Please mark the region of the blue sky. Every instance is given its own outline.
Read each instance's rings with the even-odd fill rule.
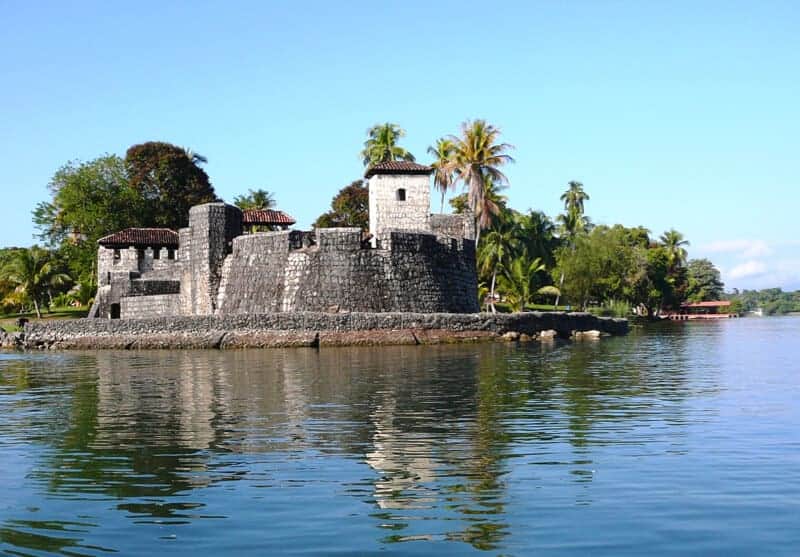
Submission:
[[[516,164],[508,168],[510,205],[520,209],[536,208],[554,216],[562,209],[558,198],[569,180],[581,180],[591,197],[585,210],[596,223],[644,225],[657,235],[674,226],[691,240],[690,257],[709,257],[721,268],[727,287],[800,287],[800,240],[794,234],[800,196],[798,124],[800,113],[800,1],[721,2],[412,2],[0,2],[0,169],[2,245],[32,244],[31,208],[47,197],[46,183],[59,166],[72,159],[88,160],[105,153],[123,154],[131,144],[157,139],[192,148],[210,159],[206,169],[219,195],[228,200],[254,186],[274,191],[280,206],[306,227],[327,208],[336,191],[363,173],[358,154],[369,125],[392,121],[407,129],[404,145],[426,163],[425,148],[443,134],[456,133],[463,120],[482,117],[502,128],[504,139],[515,146]]]

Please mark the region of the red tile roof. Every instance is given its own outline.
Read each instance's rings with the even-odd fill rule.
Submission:
[[[172,247],[177,248],[179,244],[179,237],[177,233],[171,229],[161,228],[129,228],[99,239],[98,244],[105,246],[118,246],[153,247],[157,246],[164,247]]]
[[[281,211],[269,209],[248,209],[243,211],[243,225],[293,225],[296,221],[293,217]]]
[[[731,305],[731,301],[703,301],[705,302],[689,303],[682,303],[680,307],[697,308],[726,307]]]
[[[366,170],[365,179],[377,174],[411,174],[426,175],[431,173],[433,169],[431,167],[408,161],[388,161],[374,165]]]

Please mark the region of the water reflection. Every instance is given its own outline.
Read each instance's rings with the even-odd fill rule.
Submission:
[[[219,533],[236,524],[252,528],[259,521],[286,521],[285,527],[295,527],[319,509],[304,507],[320,502],[352,508],[352,529],[372,528],[371,544],[411,541],[458,541],[480,550],[501,549],[514,532],[508,508],[519,495],[511,492],[507,478],[513,472],[534,489],[555,478],[547,471],[557,469],[576,485],[592,483],[594,450],[607,445],[647,444],[651,428],[663,422],[679,428],[685,422],[683,402],[693,391],[688,375],[686,335],[633,335],[627,338],[571,345],[553,344],[367,348],[218,352],[115,352],[20,355],[0,358],[0,410],[7,419],[0,429],[0,441],[22,460],[24,493],[0,510],[2,547],[10,551],[38,550],[67,554],[125,548],[114,532],[131,528],[192,526],[216,520],[227,524]],[[284,515],[260,502],[265,488]],[[575,494],[573,504],[592,503],[586,491]],[[157,551],[162,536],[153,536],[149,550]]]

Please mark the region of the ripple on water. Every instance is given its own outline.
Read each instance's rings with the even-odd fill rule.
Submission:
[[[450,553],[639,555],[753,553],[792,554],[800,539],[795,520],[800,487],[797,335],[800,321],[789,319],[740,320],[706,324],[670,323],[634,331],[630,336],[593,343],[279,350],[261,351],[42,353],[0,355],[0,549],[11,554],[216,554],[229,552],[291,554]]]

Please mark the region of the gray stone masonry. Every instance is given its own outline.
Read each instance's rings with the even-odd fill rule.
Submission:
[[[430,215],[430,177],[425,174],[398,174],[376,174],[369,179],[370,230],[374,236],[368,242],[359,228],[318,229],[314,233],[287,231],[244,234],[240,209],[223,203],[209,203],[190,208],[189,226],[178,231],[179,250],[154,252],[151,245],[116,250],[99,247],[99,288],[90,317],[133,319],[164,315],[185,316],[258,314],[280,312],[335,312],[344,311],[376,312],[473,313],[478,311],[474,221],[470,215]]]
[[[363,311],[474,312],[478,311],[474,245],[471,240],[397,231],[385,231],[381,239],[381,249],[371,249],[361,241],[361,230],[346,228],[317,229],[316,245],[299,249],[291,239],[291,232],[258,233],[237,238],[233,241],[233,252],[225,262],[222,282],[217,303],[218,315],[308,311]]]
[[[386,229],[427,232],[431,231],[429,219],[430,213],[430,177],[426,175],[414,175],[402,174],[394,175],[378,174],[369,178],[369,204],[370,232],[374,237],[379,237]]]
[[[89,349],[112,348],[201,348],[317,345],[340,344],[410,344],[448,342],[467,340],[502,339],[509,334],[548,337],[550,331],[561,337],[577,337],[575,331],[597,331],[604,334],[621,335],[628,331],[628,320],[596,317],[586,313],[566,313],[536,312],[509,314],[459,314],[394,312],[374,313],[344,313],[294,312],[251,315],[164,317],[144,319],[105,320],[89,319],[39,321],[26,324],[22,344],[27,348],[84,348]],[[147,297],[136,298],[143,302]]]

